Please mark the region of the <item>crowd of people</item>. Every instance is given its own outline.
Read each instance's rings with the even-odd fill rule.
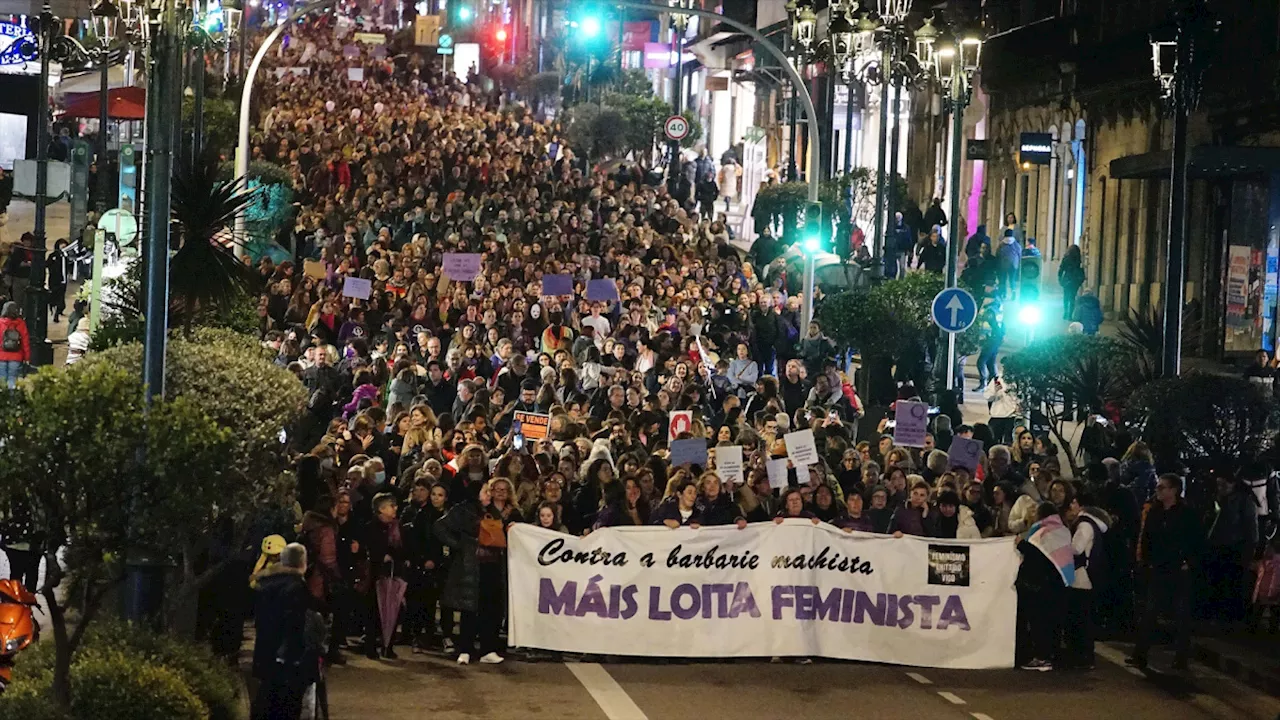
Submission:
[[[297,252],[290,262],[261,261],[260,338],[309,391],[305,417],[286,434],[297,477],[298,518],[263,541],[264,565],[253,574],[259,626],[254,666],[267,698],[256,710],[262,717],[295,717],[303,686],[314,681],[308,647],[340,666],[344,648],[387,660],[404,651],[446,653],[461,665],[505,661],[506,533],[517,522],[580,536],[614,526],[733,526],[804,518],[852,532],[954,539],[1014,537],[1025,557],[1019,576],[1019,665],[1032,669],[1091,666],[1094,629],[1121,627],[1141,608],[1140,637],[1150,640],[1158,607],[1170,600],[1180,619],[1191,611],[1192,573],[1208,574],[1217,612],[1246,613],[1247,565],[1261,538],[1253,492],[1233,478],[1221,478],[1221,512],[1208,522],[1182,502],[1178,476],[1157,476],[1147,448],[1119,432],[1093,438],[1088,476],[1065,478],[1057,445],[1025,426],[998,383],[994,359],[1004,332],[992,310],[979,364],[993,409],[991,423],[967,424],[954,404],[933,418],[923,448],[897,446],[892,433],[870,421],[835,346],[816,322],[803,323],[799,285],[781,259],[740,252],[725,218],[692,195],[673,199],[642,165],[624,163],[604,172],[564,143],[559,128],[480,80],[443,76],[433,61],[354,42],[354,27],[332,15],[295,25],[281,51],[267,56],[252,139],[252,155],[287,170],[301,210],[279,239]],[[787,488],[774,488],[764,463],[787,455],[784,433],[812,429],[821,457],[814,465],[788,468]],[[675,439],[706,438],[708,463],[671,465],[668,420],[672,411],[691,411],[690,428]],[[11,385],[30,350],[15,307],[6,306],[0,326],[6,336],[0,368]],[[996,289],[1012,285],[1002,250],[978,239],[968,266]],[[937,202],[911,264],[933,272],[945,255]],[[744,481],[731,483],[715,469],[715,450],[742,446]],[[979,439],[986,450],[973,468],[947,454],[955,438]],[[479,271],[467,278],[445,269],[445,253],[480,253]],[[390,578],[406,582],[403,610],[379,597]],[[544,278],[566,275],[571,285],[548,294]],[[1186,659],[1186,623],[1179,623],[1178,659]],[[587,291],[609,280],[614,292]],[[545,417],[545,432],[525,425]]]

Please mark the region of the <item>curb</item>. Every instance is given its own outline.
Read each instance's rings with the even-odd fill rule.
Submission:
[[[1231,677],[1255,689],[1280,698],[1280,675],[1259,670],[1242,662],[1239,658],[1223,652],[1193,638],[1192,645],[1192,655],[1196,661],[1215,670]]]

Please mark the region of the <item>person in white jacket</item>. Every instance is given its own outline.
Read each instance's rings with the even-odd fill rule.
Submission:
[[[1094,665],[1094,642],[1092,608],[1094,601],[1094,579],[1090,574],[1090,566],[1105,549],[1103,545],[1105,533],[1111,524],[1111,518],[1102,510],[1093,506],[1087,491],[1082,491],[1072,499],[1064,510],[1065,521],[1073,526],[1072,541],[1076,567],[1074,579],[1068,591],[1065,648],[1063,660],[1066,667],[1080,669],[1092,669]]]
[[[1012,431],[1015,427],[1020,410],[1019,404],[1011,386],[1004,382],[1002,378],[998,376],[989,381],[984,391],[984,397],[988,403],[990,418],[989,425],[996,443],[1007,444],[1012,441]]]
[[[961,503],[958,495],[954,490],[948,489],[939,493],[936,504],[938,511],[934,527],[935,531],[932,536],[940,538],[971,539],[981,539],[981,533],[975,521],[972,510]]]

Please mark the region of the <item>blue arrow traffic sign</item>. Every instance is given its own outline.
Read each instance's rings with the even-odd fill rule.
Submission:
[[[958,287],[944,289],[933,299],[931,313],[934,321],[944,332],[955,333],[962,332],[972,325],[976,319],[977,313],[977,305],[974,298],[968,291]]]

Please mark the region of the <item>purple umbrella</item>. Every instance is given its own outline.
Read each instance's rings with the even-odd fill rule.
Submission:
[[[399,612],[404,600],[407,587],[407,583],[402,579],[393,576],[380,578],[376,582],[376,589],[379,614],[381,622],[382,648],[390,647],[398,622]]]

